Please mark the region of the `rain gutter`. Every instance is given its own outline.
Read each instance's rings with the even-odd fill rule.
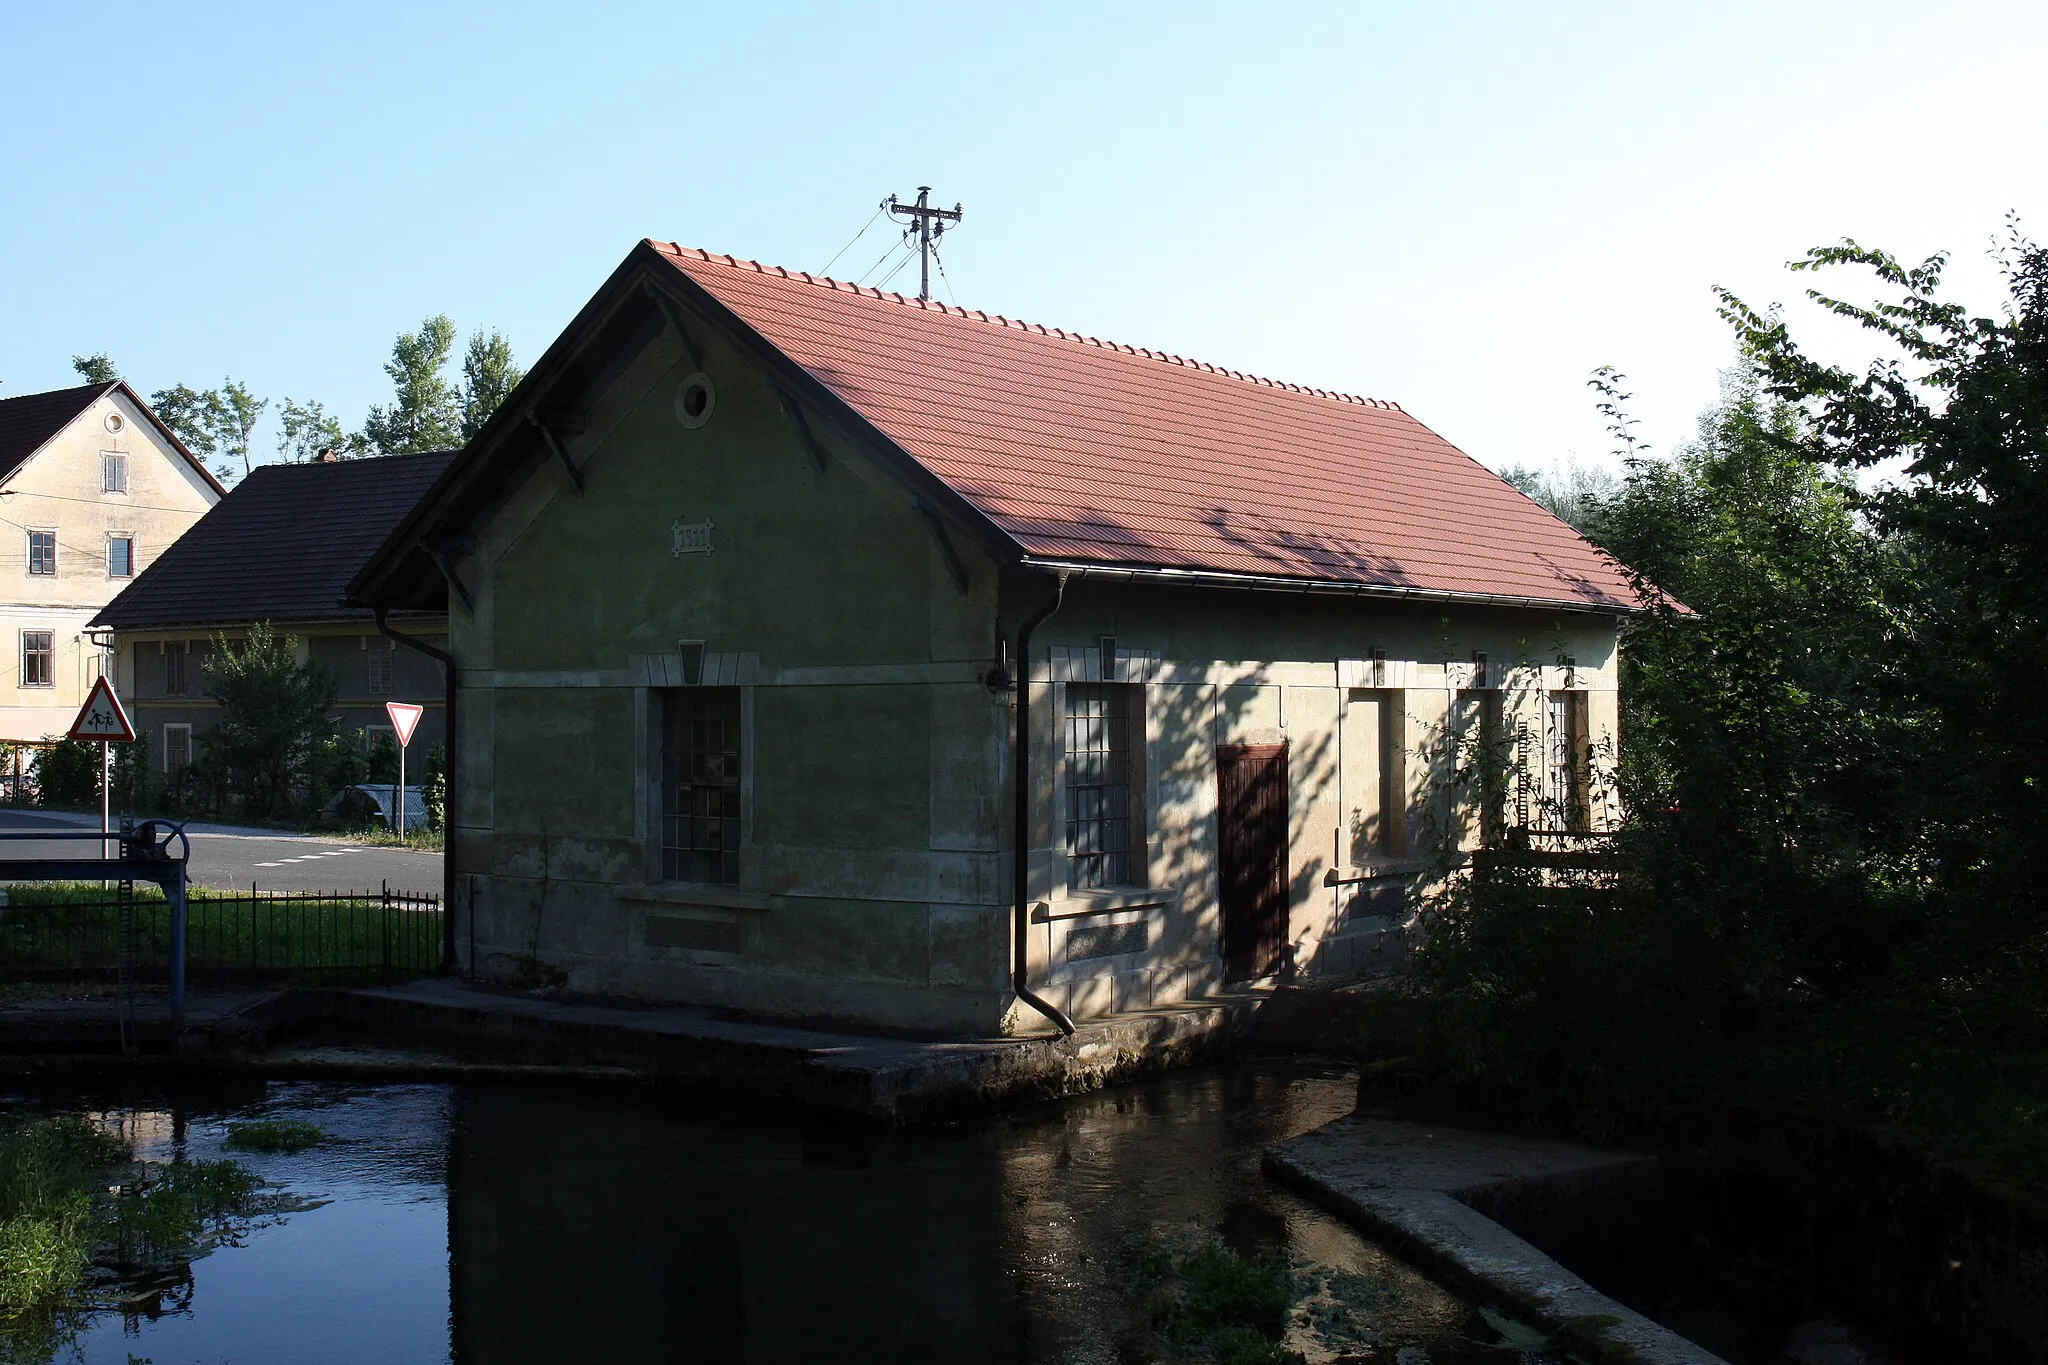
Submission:
[[[1024,557],[1019,567],[1067,576],[1118,581],[1152,582],[1194,587],[1215,587],[1306,594],[1329,594],[1403,600],[1627,616],[1639,613],[1641,607],[1562,602],[1554,599],[1460,592],[1453,590],[1309,579],[1209,570],[1192,570],[1100,564]]]
[[[1029,852],[1031,827],[1030,722],[1031,670],[1030,639],[1035,628],[1058,611],[1062,605],[1068,574],[1062,570],[1056,574],[1057,584],[1054,598],[1019,626],[1016,649],[1017,701],[1014,762],[1013,917],[1013,953],[1012,984],[1014,995],[1050,1020],[1066,1036],[1072,1036],[1077,1029],[1066,1013],[1031,990],[1028,983]]]

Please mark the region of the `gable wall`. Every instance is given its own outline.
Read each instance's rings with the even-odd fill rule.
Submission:
[[[218,495],[162,437],[134,404],[116,390],[96,402],[18,470],[7,486],[4,523],[0,523],[0,738],[25,741],[64,733],[100,668],[101,652],[85,632],[85,623],[132,579],[109,577],[108,537],[118,532],[135,538],[134,573],[139,573],[218,501]],[[22,631],[52,631],[55,648],[53,683],[50,687],[23,686]],[[28,574],[27,530],[55,530],[58,547],[55,576]],[[127,492],[107,493],[101,489],[101,452],[127,455]],[[108,432],[105,419],[113,413],[122,417],[121,431]]]
[[[678,422],[674,396],[694,367],[667,333],[632,362],[566,444],[585,475],[582,495],[550,460],[497,510],[457,569],[476,597],[473,613],[454,607],[450,630],[462,668],[461,773],[451,855],[458,873],[458,912],[475,916],[477,969],[500,976],[562,973],[573,988],[949,1027],[992,1027],[1004,1004],[999,831],[1003,701],[980,681],[994,656],[995,570],[955,531],[954,542],[971,567],[970,591],[961,594],[910,494],[811,415],[829,459],[821,472],[762,374],[734,350],[694,329],[717,394],[711,420],[694,431]],[[678,640],[707,641],[706,681],[741,687],[747,740],[742,876],[735,889],[660,886],[657,758],[661,691],[681,683]],[[675,554],[676,522],[712,524],[710,554]],[[736,952],[663,945],[680,939],[728,943]]]

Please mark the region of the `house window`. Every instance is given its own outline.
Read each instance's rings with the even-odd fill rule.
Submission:
[[[54,685],[54,632],[47,630],[31,630],[21,632],[22,661],[21,666],[21,684],[26,687],[48,687]]]
[[[1350,691],[1343,739],[1354,861],[1363,864],[1380,857],[1400,857],[1406,853],[1406,766],[1403,739],[1405,709],[1403,693],[1395,689],[1375,688]],[[1384,677],[1384,671],[1366,677]]]
[[[163,683],[163,694],[168,697],[181,697],[187,695],[188,679],[188,648],[186,640],[175,640],[162,643],[164,676]]]
[[[134,540],[132,535],[112,535],[108,539],[108,574],[110,578],[128,578],[134,575]]]
[[[102,452],[102,491],[112,493],[125,493],[127,489],[127,455],[115,452]]]
[[[28,570],[30,575],[54,575],[56,570],[57,539],[55,530],[28,530],[27,534]]]
[[[1579,831],[1589,827],[1588,775],[1587,698],[1584,692],[1559,691],[1550,693],[1547,699],[1545,793],[1548,819],[1543,822],[1557,828]]]
[[[192,759],[192,728],[189,723],[165,724],[163,731],[163,761],[165,773],[175,775],[190,766]]]
[[[1460,690],[1454,696],[1448,729],[1453,751],[1448,755],[1452,821],[1460,850],[1499,845],[1504,836],[1508,818],[1507,805],[1517,757],[1509,728],[1503,692],[1490,690]]]
[[[661,745],[662,800],[661,831],[662,876],[665,880],[733,884],[739,881],[740,793],[742,766],[740,689],[733,687],[694,687],[665,690],[662,694]]]
[[[370,695],[390,695],[394,689],[394,675],[395,647],[387,641],[380,641],[370,647],[366,656],[368,661],[367,690]]]
[[[1071,890],[1133,884],[1135,851],[1142,841],[1134,837],[1132,733],[1140,688],[1127,684],[1071,683],[1066,686],[1064,724],[1067,800],[1067,844]]]

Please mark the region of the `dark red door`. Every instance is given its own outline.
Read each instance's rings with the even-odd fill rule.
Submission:
[[[1221,914],[1226,980],[1248,980],[1271,975],[1283,965],[1288,909],[1287,860],[1288,824],[1287,752],[1285,744],[1218,747]]]

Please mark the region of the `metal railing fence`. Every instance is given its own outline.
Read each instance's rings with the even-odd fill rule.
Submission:
[[[187,972],[194,977],[363,982],[387,982],[437,974],[440,966],[443,906],[438,896],[395,892],[386,887],[364,892],[222,891],[194,888],[188,892]],[[8,888],[14,902],[0,909],[0,979],[123,976],[145,984],[170,980],[170,912],[166,902],[137,894],[125,909],[114,888],[81,897],[69,887],[44,896],[34,887]]]

